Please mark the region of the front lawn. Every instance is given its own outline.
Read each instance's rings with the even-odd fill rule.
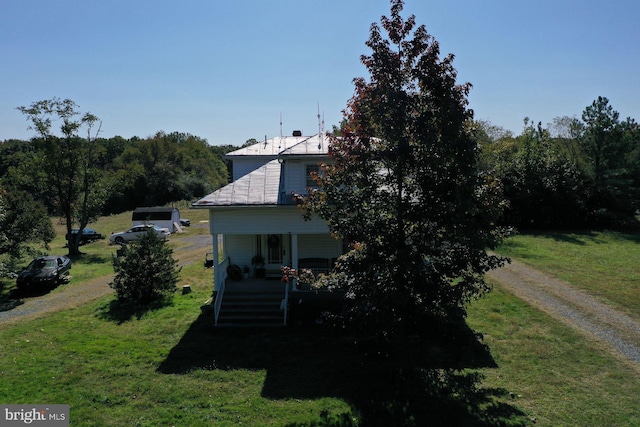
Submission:
[[[59,403],[71,406],[71,426],[187,426],[230,425],[273,426],[432,425],[510,426],[639,425],[636,396],[640,395],[640,373],[585,338],[497,287],[485,298],[471,304],[467,327],[430,330],[430,339],[421,345],[410,341],[381,350],[369,343],[314,329],[281,328],[265,329],[213,329],[211,315],[201,314],[200,306],[211,294],[211,272],[196,261],[183,267],[180,285],[189,284],[194,292],[184,295],[177,292],[173,305],[128,320],[111,311],[110,296],[69,311],[48,314],[41,318],[2,325],[0,329],[0,401],[5,404]],[[534,237],[517,241],[522,254],[537,244]],[[93,273],[78,267],[78,277],[91,277]],[[484,335],[484,341],[477,341],[474,331]],[[614,268],[609,281],[618,281]],[[179,236],[171,244],[180,245]]]
[[[511,393],[511,403],[526,413],[530,419],[535,419],[535,426],[639,426],[640,422],[637,398],[640,394],[640,369],[635,368],[611,355],[600,345],[530,306],[495,284],[494,290],[485,298],[472,304],[468,320],[469,325],[478,332],[484,334],[484,342],[488,345],[498,367],[481,370],[485,377],[483,386],[509,389]]]

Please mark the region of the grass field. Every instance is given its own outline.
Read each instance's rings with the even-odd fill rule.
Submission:
[[[292,426],[368,425],[589,426],[640,426],[637,398],[640,393],[640,374],[602,349],[497,287],[489,296],[471,305],[467,327],[432,331],[432,340],[422,344],[408,342],[389,349],[385,358],[365,343],[318,330],[282,329],[213,330],[209,316],[200,313],[200,305],[211,295],[211,273],[198,262],[183,267],[180,284],[190,283],[193,293],[175,295],[174,304],[123,323],[110,313],[110,296],[75,309],[0,327],[0,403],[63,403],[71,405],[71,426],[207,426],[211,425]],[[110,271],[111,247],[101,242],[83,247],[93,261],[75,260],[73,283]],[[126,215],[104,218],[93,227],[106,234],[126,228],[130,218]],[[524,252],[542,236],[519,237],[515,245]],[[207,219],[204,211],[182,212],[193,221]],[[620,244],[633,246],[637,241],[618,235]],[[476,341],[474,331],[484,335],[484,341]],[[174,237],[170,244],[180,246],[180,236]],[[55,241],[52,250],[61,249],[62,241]],[[613,270],[607,283],[618,281]],[[108,258],[108,268],[100,264]]]
[[[635,319],[640,319],[640,244],[640,233],[629,234],[609,231],[602,232],[564,233],[524,234],[511,237],[500,249],[500,253],[516,258],[588,292],[602,301],[624,311]]]
[[[485,375],[484,386],[508,389],[513,395],[511,403],[535,420],[537,426],[640,426],[640,414],[638,400],[640,389],[640,371],[613,357],[598,344],[587,340],[583,336],[534,309],[496,285],[493,292],[484,299],[473,304],[467,323],[476,331],[484,334],[484,343],[490,348],[497,367],[480,370]]]

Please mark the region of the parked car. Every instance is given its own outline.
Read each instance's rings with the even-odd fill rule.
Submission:
[[[183,226],[187,227],[191,225],[191,221],[189,219],[181,218],[180,219],[180,225]]]
[[[159,238],[166,240],[171,234],[168,228],[162,228],[158,226],[154,225],[139,225],[133,227],[128,230],[123,232],[113,233],[109,238],[111,243],[119,244],[123,244],[132,241],[140,240],[150,229],[154,230]]]
[[[63,283],[68,282],[69,278],[69,272],[71,268],[71,260],[65,256],[43,256],[35,259],[17,276],[17,285],[20,289],[28,287],[39,286],[37,287],[48,286],[54,286]]]
[[[92,228],[84,228],[80,241],[80,244],[84,244],[93,242],[105,238],[98,232]],[[74,238],[79,232],[79,228],[76,228],[72,230],[71,234]],[[67,242],[69,239],[69,235],[67,235],[66,238]]]

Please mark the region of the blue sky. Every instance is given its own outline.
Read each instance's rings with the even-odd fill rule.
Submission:
[[[193,0],[173,1],[114,0],[97,2],[89,0],[0,0],[0,140],[12,138],[27,139],[34,135],[24,117],[15,107],[54,97],[69,98],[103,120],[101,136],[147,137],[161,130],[187,132],[207,139],[212,144],[243,144],[247,139],[279,136],[281,114],[285,136],[297,128],[310,135],[318,131],[318,104],[327,128],[340,122],[346,102],[353,95],[353,77],[368,77],[358,58],[369,52],[365,45],[371,24],[389,13],[389,0]],[[560,116],[578,116],[597,96],[606,96],[622,118],[632,117],[640,122],[640,24],[640,3],[636,0],[537,0],[406,0],[403,15],[413,14],[440,43],[442,54],[453,53],[459,81],[474,84],[469,100],[476,117],[519,133],[525,116],[545,124]]]

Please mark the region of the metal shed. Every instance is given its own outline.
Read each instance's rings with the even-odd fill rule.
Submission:
[[[169,229],[171,233],[178,231],[180,231],[180,214],[178,209],[173,207],[139,207],[134,210],[132,214],[132,222],[133,226],[148,224],[152,224]]]

